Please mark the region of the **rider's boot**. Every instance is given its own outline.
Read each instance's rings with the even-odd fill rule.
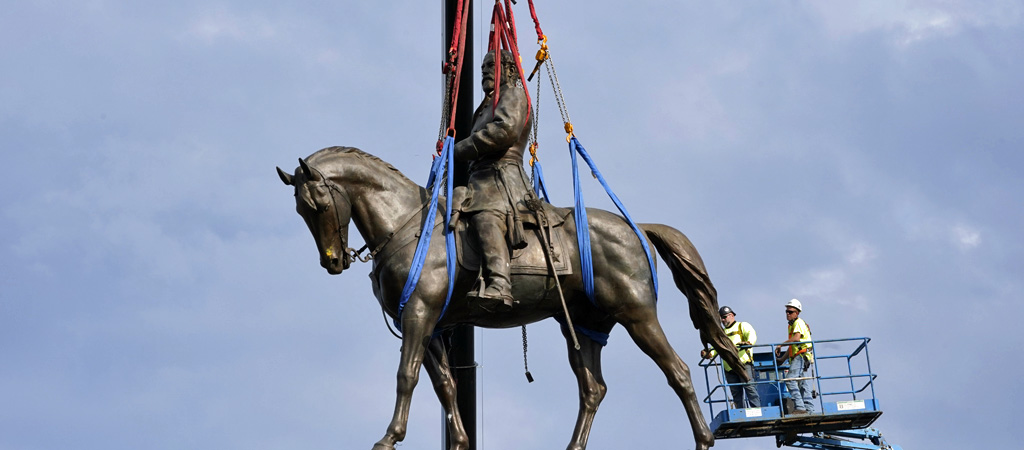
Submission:
[[[477,232],[482,252],[482,257],[484,268],[485,282],[481,289],[470,295],[479,307],[492,312],[502,312],[511,310],[514,302],[511,292],[510,269],[509,262],[510,256],[504,233],[498,222],[487,217],[474,217],[473,225]],[[484,213],[476,216],[483,216]]]

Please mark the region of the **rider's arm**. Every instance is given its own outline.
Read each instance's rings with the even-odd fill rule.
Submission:
[[[528,104],[525,92],[522,88],[515,88],[509,87],[501,91],[501,95],[492,120],[466,138],[458,142],[455,147],[455,158],[464,161],[473,160],[491,153],[503,153],[516,144],[526,123],[528,115]],[[489,104],[483,104],[483,108],[491,108]]]

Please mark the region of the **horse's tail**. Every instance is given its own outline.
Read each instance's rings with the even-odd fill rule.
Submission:
[[[701,339],[705,347],[709,344],[716,349],[719,355],[732,367],[743,367],[739,360],[737,350],[725,333],[720,324],[718,311],[717,292],[708,275],[703,262],[690,240],[681,232],[669,226],[658,224],[641,224],[640,226],[670,269],[677,287],[688,299],[690,316],[694,326],[700,333]],[[741,377],[746,378],[746,371],[736,370]]]

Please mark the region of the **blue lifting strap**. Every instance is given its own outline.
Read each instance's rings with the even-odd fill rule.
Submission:
[[[591,302],[596,304],[595,299],[593,269],[588,222],[580,185],[576,155],[577,152],[586,161],[595,177],[599,180],[609,196],[637,235],[646,254],[649,264],[656,297],[658,292],[658,282],[653,259],[646,240],[642,232],[632,219],[625,208],[611,189],[584,148],[574,136],[569,141],[569,149],[572,162],[573,180],[575,195],[574,216],[583,274],[584,288],[587,295]]]
[[[452,206],[454,137],[446,136],[440,157],[434,159],[427,183],[427,189],[432,191],[429,205],[408,275],[399,303],[397,317],[393,320],[397,328],[401,332],[401,317],[405,306],[416,287],[422,271],[432,235],[441,183],[438,182],[442,173],[446,175],[446,198],[445,219],[443,225],[443,232],[445,236],[447,257],[446,262],[448,278],[448,290],[444,305],[438,321],[443,317],[448,307],[454,286],[456,263],[456,256],[454,236],[449,227]]]
[[[601,332],[577,325],[574,325],[574,329],[596,343],[603,347],[607,345],[610,338],[610,334]],[[567,328],[567,322],[564,317],[556,315],[554,318],[561,326]]]
[[[549,203],[550,202],[543,176],[543,172],[539,160],[535,160],[532,164],[532,176],[535,194],[542,200]]]

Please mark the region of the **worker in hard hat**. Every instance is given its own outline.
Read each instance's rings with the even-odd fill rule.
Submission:
[[[756,344],[757,337],[754,327],[746,322],[735,321],[735,312],[728,306],[722,306],[719,311],[721,322],[726,334],[737,348],[740,361],[745,366],[741,368],[733,368],[723,360],[726,381],[730,384],[734,408],[760,408],[760,401],[755,384],[742,385],[743,381],[738,373],[739,370],[745,370],[750,380],[754,380],[751,351],[750,346]],[[701,357],[712,360],[717,354],[713,349],[709,350],[701,350]]]
[[[811,367],[814,361],[812,344],[808,343],[812,340],[809,325],[799,317],[802,311],[802,303],[797,299],[792,299],[785,304],[785,310],[788,323],[788,339],[782,343],[793,343],[784,350],[781,346],[776,348],[776,356],[782,357],[789,362],[789,368],[785,383],[788,391],[794,403],[794,410],[791,414],[806,414],[814,412],[814,405],[812,401],[812,390]]]

